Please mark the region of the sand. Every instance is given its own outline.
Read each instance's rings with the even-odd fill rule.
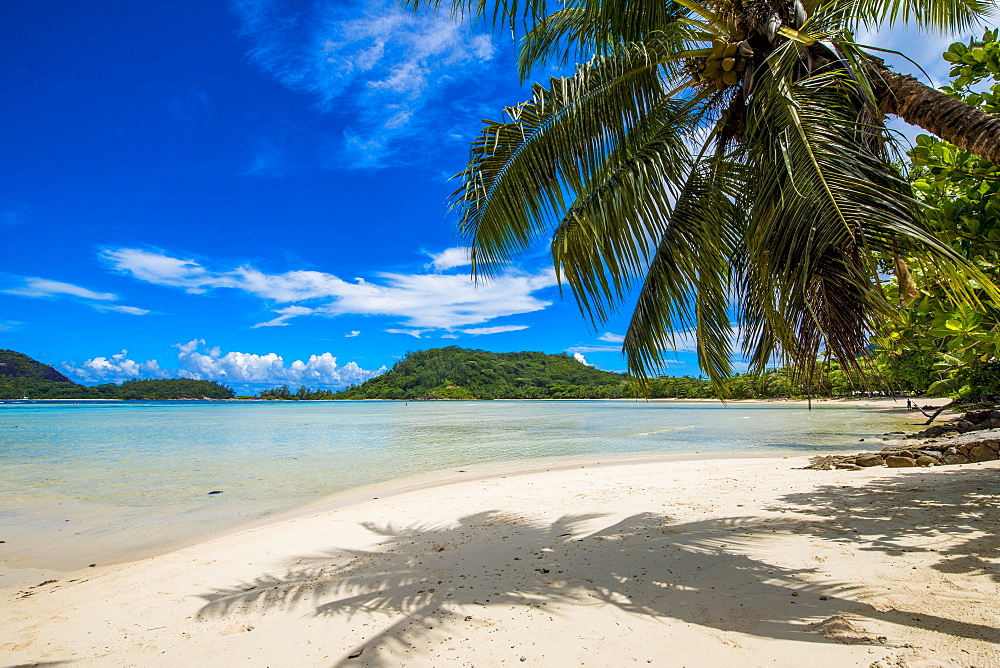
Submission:
[[[313,505],[293,515],[152,558],[66,573],[5,572],[0,582],[0,665],[69,666],[630,666],[752,666],[837,667],[1000,666],[1000,544],[997,533],[1000,462],[925,469],[870,469],[860,472],[796,470],[807,458],[662,459],[586,465],[440,480],[435,484]]]

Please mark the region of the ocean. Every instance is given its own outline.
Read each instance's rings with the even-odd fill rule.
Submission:
[[[355,402],[193,402],[12,403],[0,406],[0,541],[0,563],[9,568],[74,568],[149,555],[353,489],[444,471],[473,471],[518,461],[611,458],[640,454],[797,454],[880,446],[882,433],[909,429],[914,416],[859,410],[854,407],[816,407],[703,403],[614,401]]]

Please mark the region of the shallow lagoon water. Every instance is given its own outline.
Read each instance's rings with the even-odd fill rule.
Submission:
[[[913,422],[913,417],[846,408],[757,405],[616,401],[492,401],[482,402],[160,402],[26,404],[0,406],[0,541],[0,560],[8,566],[72,567],[154,552],[163,546],[207,535],[354,488],[431,472],[525,460],[648,453],[671,454],[712,453],[765,454],[800,453],[857,446],[858,438],[870,439]]]

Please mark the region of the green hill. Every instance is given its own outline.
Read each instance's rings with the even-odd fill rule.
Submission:
[[[21,353],[12,350],[0,349],[0,378],[23,378],[44,380],[54,382],[73,383],[68,378],[50,366],[37,361]]]
[[[214,381],[183,379],[130,380],[118,385],[111,383],[94,386],[77,384],[53,368],[16,351],[0,349],[0,399],[16,399],[26,395],[32,399],[225,399],[235,395],[231,389]]]
[[[557,398],[615,398],[628,395],[630,383],[624,375],[599,370],[585,365],[565,354],[552,355],[539,352],[495,353],[452,346],[409,353],[387,373],[333,395],[334,399],[384,399],[405,400],[428,399],[534,399]]]

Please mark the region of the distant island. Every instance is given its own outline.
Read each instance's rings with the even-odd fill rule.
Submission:
[[[631,395],[630,382],[625,375],[600,370],[583,364],[569,355],[534,352],[495,353],[452,346],[409,353],[386,373],[357,386],[329,395],[331,399],[447,400],[508,399],[618,398]]]
[[[119,384],[110,383],[93,386],[88,386],[75,383],[52,367],[16,351],[0,349],[0,399],[18,399],[24,396],[34,399],[85,399],[156,400],[191,399],[228,399],[234,396],[233,390],[215,381],[197,380],[184,378],[168,379],[129,380]]]
[[[183,399],[297,401],[334,400],[438,400],[666,398],[691,399],[719,398],[715,387],[706,378],[687,376],[663,376],[649,380],[647,394],[642,394],[628,375],[595,369],[566,354],[548,354],[540,352],[515,352],[499,353],[451,346],[408,353],[384,374],[343,390],[300,387],[295,391],[284,385],[237,397],[231,388],[215,381],[184,378],[131,380],[90,386],[75,383],[52,367],[13,350],[0,350],[0,399],[83,399],[168,400]],[[858,391],[833,363],[810,386],[803,383],[786,370],[778,367],[756,375],[736,374],[727,382],[728,399],[753,399],[846,396]],[[928,363],[900,365],[898,370],[884,367],[871,375],[867,393],[902,396],[923,394],[932,381]]]

